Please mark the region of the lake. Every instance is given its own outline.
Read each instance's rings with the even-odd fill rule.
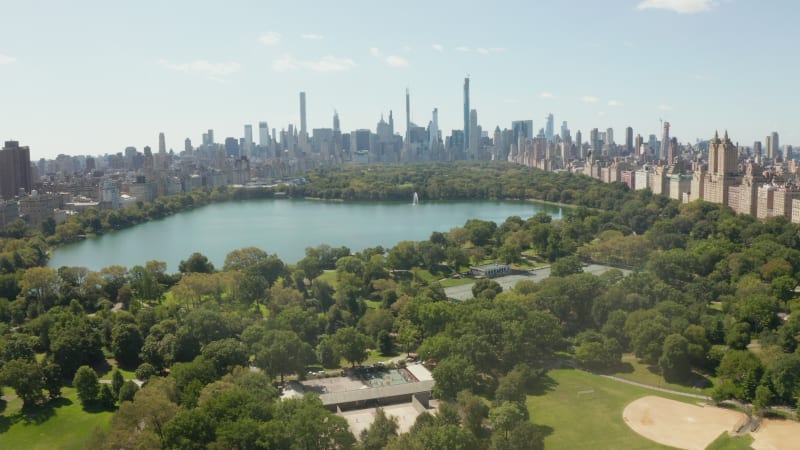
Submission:
[[[306,247],[327,244],[335,247],[346,246],[355,251],[379,245],[389,248],[404,240],[427,240],[433,231],[445,231],[464,224],[468,219],[492,220],[499,225],[512,215],[526,219],[543,210],[557,220],[562,216],[562,207],[533,202],[511,201],[461,201],[409,203],[385,202],[336,202],[305,200],[269,199],[218,203],[60,247],[54,250],[49,263],[50,267],[81,266],[96,270],[112,265],[135,266],[153,260],[166,261],[169,272],[176,272],[180,261],[197,251],[208,257],[220,269],[228,252],[251,245],[277,255],[285,262],[293,264],[304,257]]]

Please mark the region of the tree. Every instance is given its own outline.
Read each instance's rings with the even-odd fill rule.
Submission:
[[[32,406],[43,397],[42,390],[44,387],[44,375],[39,365],[33,361],[22,359],[15,359],[5,363],[0,372],[0,384],[12,387],[16,393],[23,401],[23,409]]]
[[[767,368],[765,377],[769,382],[777,398],[781,401],[788,403],[800,394],[800,354],[795,353],[789,354],[780,354]]]
[[[51,362],[47,364],[43,367],[44,384],[44,388],[48,391],[50,400],[61,396],[61,389],[63,381],[63,376],[59,365]]]
[[[139,365],[136,370],[135,373],[136,378],[143,381],[147,381],[153,376],[157,373],[155,368],[150,364],[145,362]]]
[[[347,327],[337,330],[333,337],[334,341],[339,353],[353,366],[362,362],[368,358],[368,349],[375,344],[369,337],[361,333],[355,327]]]
[[[119,391],[118,398],[120,403],[127,401],[133,401],[137,392],[138,392],[139,388],[137,384],[131,380],[127,380],[122,386]]]
[[[687,379],[691,372],[689,363],[688,342],[684,337],[678,334],[673,334],[668,336],[664,342],[661,356],[657,362],[666,381],[670,382],[683,381]]]
[[[503,291],[502,286],[495,281],[488,278],[481,278],[474,283],[471,289],[473,296],[477,298],[493,299]]]
[[[213,419],[203,409],[198,408],[194,409],[181,411],[167,423],[163,430],[164,440],[167,448],[194,449],[206,448],[207,445],[215,440],[215,425]]]
[[[99,393],[100,387],[97,374],[90,366],[82,366],[78,368],[73,379],[73,385],[77,392],[78,397],[83,407],[85,408],[94,402],[97,398]]]
[[[564,277],[570,275],[581,273],[584,271],[580,259],[576,256],[566,256],[556,260],[551,266],[550,276],[555,277]]]
[[[266,259],[269,255],[264,251],[256,247],[251,246],[235,250],[231,252],[226,256],[223,268],[224,271],[238,270],[243,271],[257,264]]]
[[[213,263],[209,262],[207,257],[198,252],[194,252],[187,260],[181,260],[179,264],[179,270],[182,274],[193,273],[212,273],[215,269]]]
[[[462,391],[457,394],[457,401],[462,422],[465,428],[472,432],[475,437],[482,438],[486,431],[483,424],[484,420],[488,418],[489,409],[482,399],[468,391]]]
[[[763,413],[768,407],[772,401],[772,392],[769,387],[762,384],[757,387],[755,391],[753,402],[753,406],[757,413],[763,416]]]
[[[468,360],[461,356],[451,356],[440,361],[433,372],[433,377],[435,381],[434,393],[437,397],[445,399],[452,399],[456,397],[457,393],[463,390],[471,390],[475,385],[477,378],[477,370],[470,364]]]
[[[227,338],[220,340],[211,342],[203,347],[201,354],[214,365],[218,374],[221,375],[228,372],[235,366],[247,366],[249,358],[245,345],[239,340],[232,338]]]
[[[139,361],[139,353],[143,345],[143,340],[138,327],[134,324],[130,323],[119,323],[112,329],[112,341],[110,347],[116,359],[122,366],[129,367],[134,367]]]
[[[115,403],[115,395],[112,391],[111,387],[107,384],[101,384],[99,390],[97,397],[97,402],[100,406],[104,408],[109,409],[113,408]]]
[[[368,429],[362,431],[360,437],[362,448],[366,450],[380,450],[385,447],[391,438],[397,435],[398,423],[396,418],[387,416],[382,408],[377,408],[373,422]]]
[[[761,363],[757,356],[750,352],[745,350],[734,350],[726,353],[717,369],[717,374],[720,379],[731,383],[733,389],[731,394],[739,400],[748,401],[752,400],[763,373],[763,368]]]
[[[121,389],[125,382],[125,381],[120,371],[115,369],[112,375],[112,392],[115,398],[117,398]]]
[[[302,373],[306,365],[313,361],[313,352],[310,345],[300,340],[296,333],[290,330],[281,330],[269,329],[257,341],[253,341],[250,345],[251,350],[255,355],[255,364],[272,375],[279,375],[282,384],[285,375],[296,373]]]

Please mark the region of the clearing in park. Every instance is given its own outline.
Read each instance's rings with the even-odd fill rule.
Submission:
[[[623,419],[634,431],[660,444],[692,450],[704,450],[723,433],[735,432],[747,422],[747,417],[741,412],[710,406],[693,405],[655,396],[645,396],[630,403],[623,411]],[[750,447],[756,450],[800,450],[800,424],[796,422],[766,419],[762,421],[757,431],[750,434],[753,440]]]

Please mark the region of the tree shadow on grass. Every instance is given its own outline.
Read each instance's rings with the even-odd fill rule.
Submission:
[[[590,372],[604,375],[627,374],[633,373],[634,369],[633,365],[628,362],[621,361],[613,365],[608,367],[591,370]]]
[[[669,381],[670,383],[694,389],[702,389],[712,387],[713,383],[704,375],[693,371],[686,380],[679,381],[677,380]],[[648,365],[647,369],[650,373],[661,376],[661,371],[656,365]]]
[[[545,395],[555,389],[559,385],[556,381],[548,375],[544,375],[536,380],[535,384],[532,388],[528,390],[527,394],[534,396],[541,396]]]
[[[60,397],[49,401],[45,404],[27,407],[16,413],[8,416],[0,416],[0,433],[4,433],[12,426],[21,422],[25,425],[40,425],[46,422],[56,414],[56,409],[71,405],[73,402],[68,398]]]

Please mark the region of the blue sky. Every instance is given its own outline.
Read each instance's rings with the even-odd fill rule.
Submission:
[[[749,145],[776,129],[782,143],[800,144],[796,109],[800,99],[797,52],[799,8],[791,0],[569,0],[488,2],[482,1],[223,1],[0,1],[0,140],[15,139],[31,147],[32,159],[67,154],[117,153],[129,146],[157,145],[158,132],[166,132],[167,147],[180,151],[187,136],[197,145],[205,129],[214,128],[216,140],[243,135],[243,124],[265,120],[279,130],[299,121],[298,92],[307,91],[309,128],[331,126],[334,108],[339,111],[343,130],[374,128],[381,115],[394,110],[397,132],[403,133],[405,88],[411,89],[412,121],[427,126],[432,108],[439,108],[440,129],[462,128],[462,83],[468,73],[471,78],[471,102],[484,129],[509,127],[512,120],[533,119],[535,128],[544,127],[544,117],[552,111],[557,127],[566,119],[572,131],[613,128],[618,142],[629,124],[637,134],[659,134],[659,119],[670,120],[673,133],[683,142],[711,136],[715,129],[728,129],[732,139]]]

